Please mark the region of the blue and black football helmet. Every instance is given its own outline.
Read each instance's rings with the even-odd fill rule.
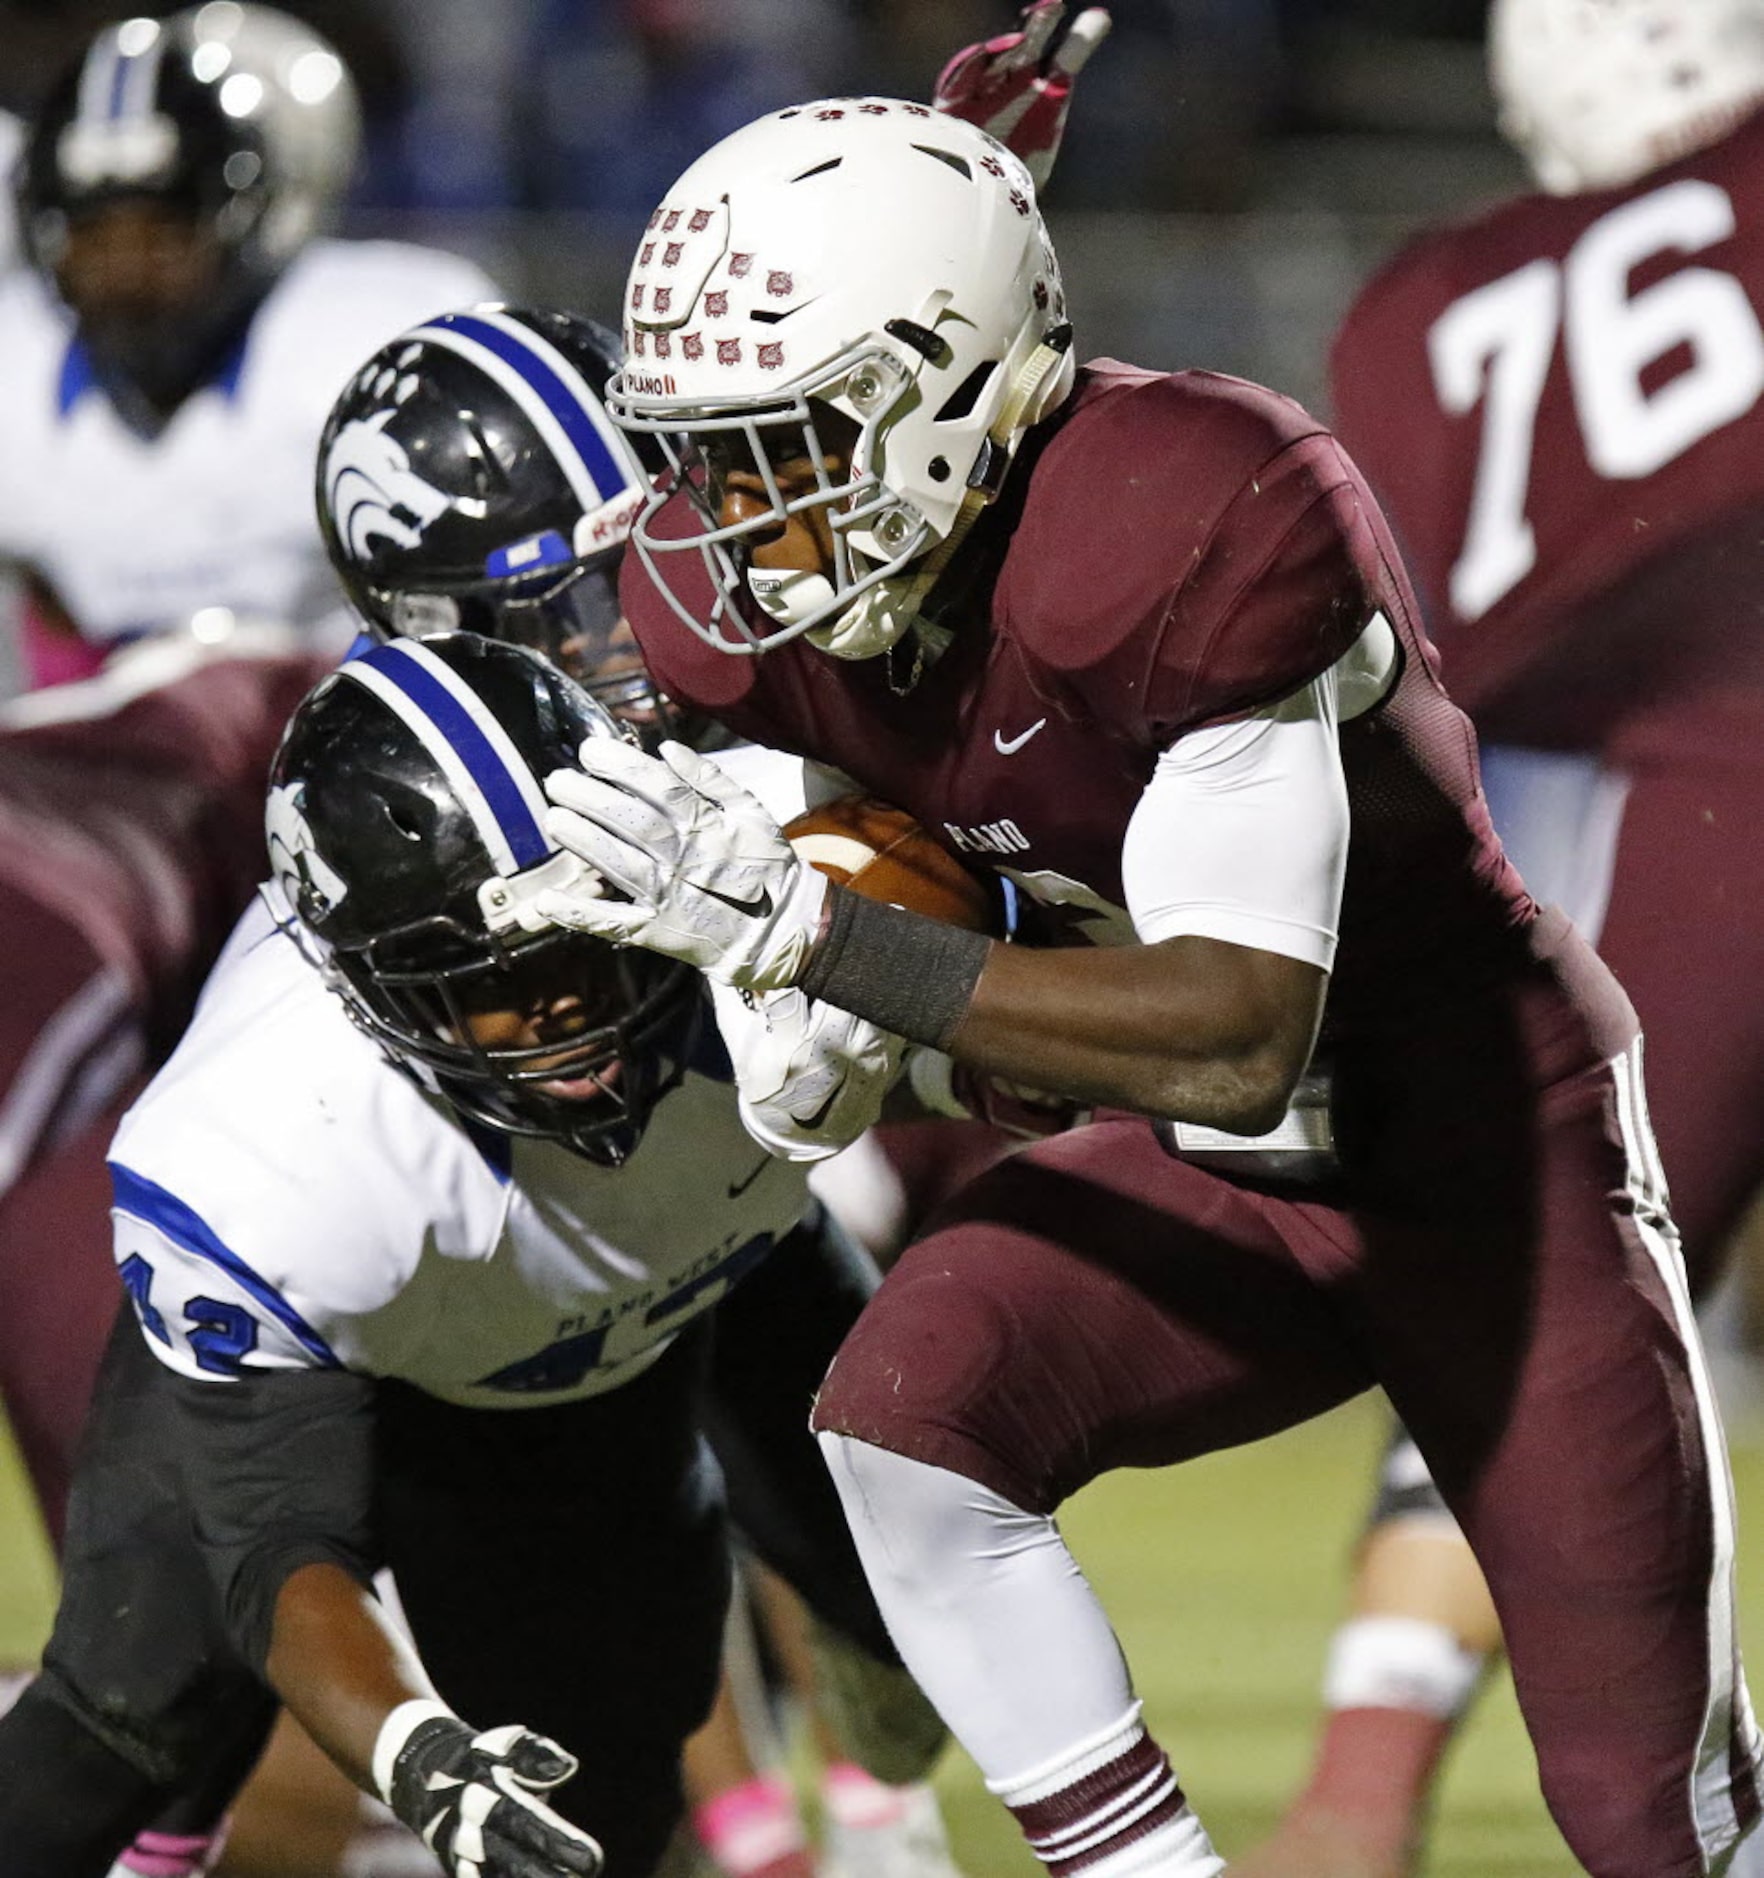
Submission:
[[[21,240],[31,263],[58,286],[73,236],[121,204],[147,204],[188,226],[210,256],[204,284],[174,304],[152,304],[115,287],[74,311],[92,371],[124,403],[142,400],[163,416],[222,366],[260,300],[306,243],[329,224],[352,176],[359,150],[361,114],[353,81],[337,52],[307,25],[268,6],[209,0],[160,20],[136,16],[102,29],[33,115],[13,179]]]
[[[605,414],[599,393],[620,359],[616,337],[591,321],[562,312],[487,306],[440,315],[381,348],[353,378],[332,410],[319,447],[316,498],[329,555],[352,601],[377,636],[389,638],[468,630],[542,651],[647,741],[688,731],[650,681],[618,606],[618,570],[631,524],[651,485],[650,471]]]
[[[504,1133],[552,1138],[603,1164],[619,1164],[635,1147],[655,1102],[679,1081],[698,1036],[704,1005],[698,973],[655,954],[560,930],[531,911],[535,895],[586,870],[544,834],[543,776],[571,763],[585,738],[624,735],[605,710],[540,654],[467,631],[428,639],[397,638],[350,659],[313,691],[293,716],[273,766],[266,825],[275,895],[354,1018],[397,1065],[471,1121]]]

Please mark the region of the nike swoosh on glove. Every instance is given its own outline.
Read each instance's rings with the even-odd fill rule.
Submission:
[[[903,1042],[868,1021],[789,989],[757,996],[714,984],[712,995],[718,1023],[734,1069],[742,1122],[753,1139],[771,1154],[792,1162],[816,1162],[839,1152],[876,1121],[900,1067]]]
[[[599,1878],[604,1862],[600,1846],[537,1797],[568,1780],[577,1771],[577,1759],[551,1741],[514,1724],[479,1733],[436,1701],[411,1701],[394,1710],[383,1725],[373,1758],[374,1779],[387,1806],[433,1850],[448,1878]]]
[[[695,967],[716,982],[760,993],[782,989],[798,977],[819,932],[828,881],[818,870],[801,862],[764,806],[709,759],[676,742],[663,742],[656,758],[612,739],[592,738],[581,745],[578,770],[557,770],[544,780],[552,804],[544,820],[550,838],[583,860],[625,899],[603,897],[601,880],[540,895],[536,909],[559,926],[655,951]]]
[[[1064,0],[1036,0],[1019,15],[1019,30],[964,48],[949,61],[935,83],[933,107],[984,129],[1021,158],[1038,190],[1044,187],[1052,170],[1063,135],[1076,76],[1109,32],[1112,21],[1106,8],[1088,7],[1067,23]]]

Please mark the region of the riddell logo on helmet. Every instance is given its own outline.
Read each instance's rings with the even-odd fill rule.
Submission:
[[[671,374],[637,373],[627,371],[626,381],[633,392],[639,395],[654,396],[671,396],[676,394],[676,383]]]
[[[577,551],[594,550],[608,544],[624,540],[644,499],[643,492],[634,490],[590,518],[585,518],[578,532]],[[671,379],[665,381],[671,390]]]

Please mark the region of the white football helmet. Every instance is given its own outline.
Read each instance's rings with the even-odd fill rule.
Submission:
[[[1526,158],[1542,188],[1559,195],[1619,186],[1717,139],[1764,99],[1764,0],[1493,0],[1489,26],[1489,72],[1503,131]]]
[[[771,114],[717,144],[681,177],[651,219],[626,286],[623,367],[608,386],[607,409],[623,428],[659,435],[675,460],[635,526],[635,546],[679,617],[721,651],[747,654],[804,634],[841,657],[873,657],[908,630],[930,578],[919,564],[956,539],[997,488],[1025,431],[1061,403],[1073,383],[1070,336],[1058,267],[1022,162],[983,131],[914,103],[865,98],[812,103]],[[751,567],[749,550],[792,512],[827,509],[835,547],[833,575],[767,573]],[[701,553],[719,593],[712,619],[696,618],[667,577],[669,556]],[[771,510],[724,526],[717,493],[731,466],[748,469],[769,495]],[[684,486],[701,525],[681,538],[658,535],[651,526],[668,496]],[[782,452],[819,465],[814,488],[787,498],[771,469]],[[830,409],[855,436],[848,469],[822,446]],[[766,622],[752,625],[738,594],[756,601]]]

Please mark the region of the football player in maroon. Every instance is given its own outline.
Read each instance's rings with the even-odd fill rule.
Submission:
[[[1453,694],[1479,726],[1486,789],[1501,837],[1533,892],[1570,910],[1633,997],[1645,1035],[1651,1108],[1694,1295],[1708,1286],[1764,1165],[1764,862],[1754,832],[1764,801],[1764,654],[1752,624],[1764,582],[1764,113],[1764,6],[1757,0],[1496,0],[1489,59],[1503,126],[1528,160],[1542,191],[1411,244],[1365,288],[1334,342],[1331,380],[1339,431],[1386,506],[1416,580]],[[1390,1878],[1411,1869],[1438,1760],[1500,1638],[1493,1604],[1417,1453],[1400,1435],[1388,1453],[1348,1618],[1333,1638],[1325,1686],[1328,1715],[1311,1779],[1276,1836],[1244,1869],[1273,1878],[1299,1868],[1345,1878]]]
[[[791,983],[982,1071],[1095,1106],[1094,1118],[1009,1158],[963,1191],[890,1273],[829,1371],[815,1421],[897,1645],[1040,1857],[1060,1875],[1202,1878],[1224,1867],[1141,1715],[1117,1641],[1054,1523],[1063,1499],[1107,1469],[1167,1464],[1276,1431],[1380,1383],[1401,1409],[1493,1584],[1550,1805],[1596,1878],[1683,1878],[1720,1871],[1759,1816],[1759,1742],[1734,1649],[1730,1486],[1643,1103],[1632,1008],[1568,919],[1533,902],[1492,836],[1468,722],[1445,695],[1385,522],[1358,472],[1323,427],[1273,393],[1217,375],[1075,365],[1058,268],[1022,164],[984,134],[906,102],[844,99],[777,112],[718,144],[673,187],[644,234],[626,293],[626,361],[608,401],[627,428],[685,440],[636,526],[622,596],[659,685],[747,734],[834,765],[1009,881],[1044,944],[1001,944],[841,890],[799,862],[754,799],[686,747],[593,750],[549,779],[551,832],[602,876],[540,902],[557,922],[665,952],[745,989]]]

